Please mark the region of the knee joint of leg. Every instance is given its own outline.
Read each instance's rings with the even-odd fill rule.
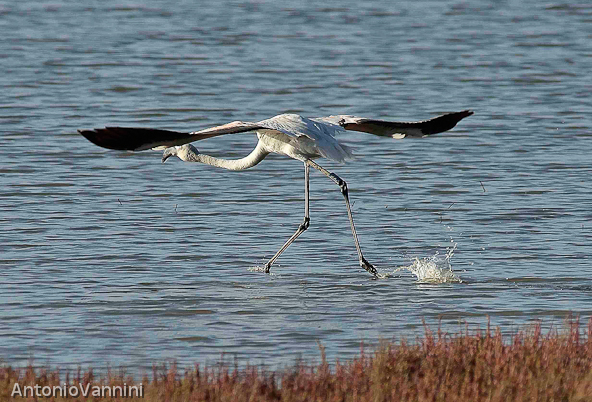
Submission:
[[[310,224],[310,219],[311,218],[305,217],[303,222],[300,224],[299,229],[302,230],[307,230],[309,228]]]
[[[347,183],[338,176],[333,173],[331,173],[330,176],[331,179],[340,187],[342,194],[347,195],[348,192]]]
[[[339,184],[342,194],[346,195],[348,194],[348,190],[347,183],[345,181],[341,180]]]

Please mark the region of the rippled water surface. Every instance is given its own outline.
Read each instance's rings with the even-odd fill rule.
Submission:
[[[488,319],[508,333],[535,320],[557,326],[571,313],[587,318],[592,311],[592,133],[591,129],[592,7],[586,3],[493,1],[335,2],[212,2],[208,5],[174,1],[0,2],[0,88],[2,95],[0,105],[0,357],[4,363],[20,366],[30,361],[62,367],[126,367],[141,371],[164,361],[215,364],[223,353],[240,361],[282,367],[298,359],[316,360],[320,340],[330,359],[345,359],[359,353],[360,341],[372,346],[382,339],[412,339],[423,332],[422,320],[454,332],[465,325],[484,327]],[[173,160],[162,166],[159,152],[127,153],[99,149],[77,134],[75,129],[119,125],[195,130],[235,120],[259,120],[287,111],[311,117],[338,114],[412,120],[470,108],[476,112],[452,131],[424,139],[393,140],[352,132],[340,138],[355,149],[359,159],[344,165],[322,160],[318,161],[348,181],[362,247],[368,259],[390,278],[375,281],[359,267],[339,189],[323,175],[311,172],[311,227],[279,259],[270,276],[251,269],[264,263],[296,229],[303,216],[303,169],[300,162],[274,155],[252,169],[239,173]],[[449,265],[463,283],[421,284],[409,271],[396,269],[449,251],[455,249]],[[198,144],[201,152],[229,158],[243,157],[255,146],[254,134],[213,138]]]

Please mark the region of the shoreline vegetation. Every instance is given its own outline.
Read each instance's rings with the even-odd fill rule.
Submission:
[[[439,329],[434,332],[425,325],[425,334],[414,341],[384,342],[371,354],[362,349],[359,356],[347,361],[328,362],[320,344],[321,362],[316,364],[297,363],[283,370],[271,371],[259,366],[249,366],[241,369],[222,364],[215,367],[202,367],[198,365],[184,371],[178,370],[176,365],[154,367],[151,374],[138,378],[128,377],[122,369],[118,375],[110,371],[104,376],[96,377],[91,370],[73,372],[54,369],[28,367],[22,368],[0,367],[0,401],[182,401],[450,401],[459,402],[491,401],[592,401],[592,319],[584,326],[578,318],[567,320],[562,329],[552,329],[543,335],[541,322],[516,331],[512,336],[503,336],[501,329],[464,330],[457,334],[449,334]]]

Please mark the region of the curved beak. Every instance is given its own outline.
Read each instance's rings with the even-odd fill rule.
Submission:
[[[162,158],[162,163],[165,163],[168,158],[174,155],[172,148],[168,148],[164,150]]]

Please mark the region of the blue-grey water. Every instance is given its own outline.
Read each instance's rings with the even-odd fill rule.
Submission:
[[[358,355],[361,342],[370,347],[383,339],[413,339],[424,332],[422,321],[449,331],[497,325],[507,334],[541,319],[545,328],[560,325],[571,313],[585,320],[592,314],[592,5],[553,1],[327,1],[194,2],[190,1],[0,1],[0,358],[3,364],[102,369],[124,366],[137,373],[163,362],[215,364],[224,354],[242,362],[284,367],[299,359],[317,361],[320,341],[332,361]],[[373,280],[359,266],[339,188],[321,174],[311,172],[311,227],[281,257],[269,276],[251,269],[264,263],[294,231],[303,217],[303,164],[277,155],[242,173],[173,160],[162,165],[159,152],[126,153],[100,149],[76,133],[76,129],[116,125],[195,130],[235,120],[255,121],[288,111],[311,117],[344,114],[401,120],[427,119],[441,113],[471,108],[476,112],[449,132],[423,139],[392,140],[351,132],[340,137],[357,151],[358,159],[343,166],[323,159],[318,162],[347,180],[361,244],[367,258],[384,274],[457,245],[450,263],[464,284],[420,285],[410,272],[399,271],[387,279]],[[256,145],[254,133],[214,138],[197,144],[201,152],[234,159],[245,155]]]

